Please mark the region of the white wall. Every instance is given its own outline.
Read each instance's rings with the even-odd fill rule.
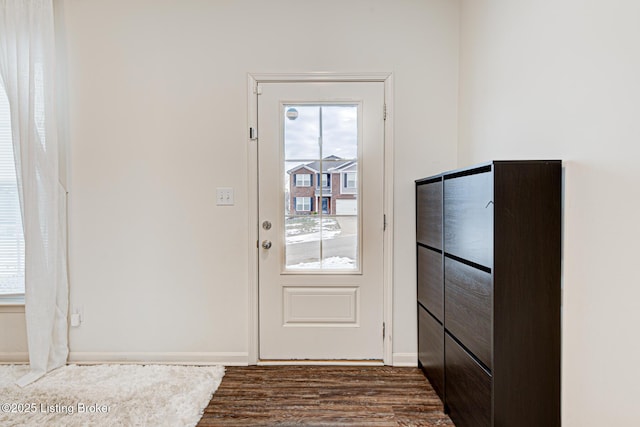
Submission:
[[[0,304],[0,363],[6,363],[25,362],[29,359],[27,354],[28,348],[26,334],[26,326],[24,305],[18,305]]]
[[[70,331],[71,359],[122,358],[163,358],[245,362],[248,349],[248,234],[247,105],[246,82],[248,72],[365,71],[393,71],[396,97],[393,112],[395,123],[395,295],[394,353],[415,356],[416,347],[413,179],[455,166],[457,133],[458,10],[456,1],[341,1],[305,2],[290,0],[259,1],[151,0],[140,1],[68,0],[62,2],[65,22],[69,95],[70,171],[70,258],[71,308],[82,307],[84,323]],[[236,203],[233,207],[216,207],[214,196],[217,186],[234,187]]]
[[[640,392],[640,345],[636,328],[640,321],[640,281],[637,275],[640,207],[640,169],[638,165],[640,133],[640,3],[632,0],[583,1],[578,0],[462,0],[461,23],[459,166],[492,159],[523,158],[559,158],[565,161],[564,217],[563,391],[562,396],[563,425],[567,426],[640,425],[637,403]]]

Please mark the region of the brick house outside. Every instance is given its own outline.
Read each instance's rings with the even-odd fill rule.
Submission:
[[[336,156],[329,156],[320,161],[302,164],[288,171],[290,188],[289,207],[289,212],[294,215],[320,213],[320,212],[331,215],[357,215],[357,162],[352,160],[344,160]],[[320,171],[322,162],[322,173]]]

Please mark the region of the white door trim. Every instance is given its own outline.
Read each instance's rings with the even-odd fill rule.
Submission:
[[[248,101],[248,125],[247,130],[248,152],[248,244],[249,250],[248,257],[249,311],[248,326],[248,364],[255,364],[259,363],[259,332],[258,259],[258,165],[257,142],[251,133],[257,131],[258,115],[257,95],[256,90],[258,83],[277,82],[369,82],[376,81],[384,83],[386,117],[384,133],[385,154],[384,179],[384,208],[387,226],[384,236],[383,316],[386,332],[383,344],[383,363],[390,366],[393,362],[393,240],[393,163],[394,144],[393,135],[393,76],[391,72],[356,73],[311,72],[309,73],[248,73],[247,97]]]

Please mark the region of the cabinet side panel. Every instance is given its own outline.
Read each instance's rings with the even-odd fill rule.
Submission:
[[[561,162],[530,162],[523,164],[498,163],[494,165],[495,236],[494,245],[494,349],[493,371],[494,389],[494,422],[496,426],[508,426],[531,427],[560,425],[560,337],[561,211]]]

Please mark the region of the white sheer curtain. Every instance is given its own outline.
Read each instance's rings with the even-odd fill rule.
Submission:
[[[59,152],[55,112],[55,45],[53,0],[0,0],[0,77],[8,98],[11,112],[11,124],[18,185],[25,237],[25,306],[29,352],[30,372],[17,382],[22,387],[36,380],[49,371],[65,364],[68,354],[67,333],[68,287],[66,264],[66,219],[65,192],[59,181]]]

